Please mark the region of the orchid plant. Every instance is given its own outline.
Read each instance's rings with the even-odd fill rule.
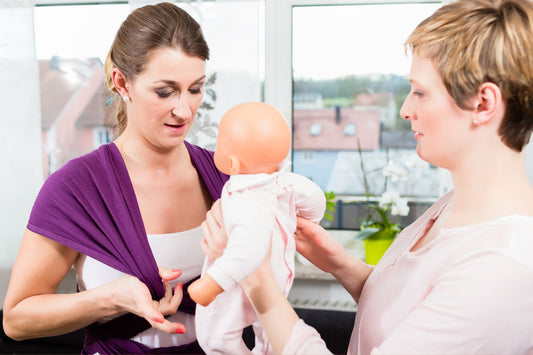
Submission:
[[[368,214],[360,225],[360,231],[355,238],[360,239],[394,239],[404,227],[398,223],[391,222],[390,216],[396,215],[405,216],[409,213],[409,207],[406,199],[400,197],[398,192],[388,188],[389,179],[392,181],[403,180],[407,178],[407,170],[390,161],[387,153],[387,163],[385,167],[381,168],[384,179],[384,184],[383,193],[379,196],[371,194],[361,149],[359,146],[360,163],[365,191],[366,203]]]

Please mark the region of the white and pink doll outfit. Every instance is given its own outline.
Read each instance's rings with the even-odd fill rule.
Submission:
[[[243,329],[252,324],[255,334],[254,354],[267,354],[273,351],[252,307],[239,284],[259,267],[271,245],[271,264],[276,279],[282,291],[287,296],[292,285],[294,276],[295,243],[293,237],[296,227],[296,215],[318,222],[321,220],[325,211],[325,194],[315,183],[301,175],[287,172],[268,174],[244,174],[232,175],[224,187],[221,196],[221,205],[223,217],[228,236],[228,244],[222,256],[211,263],[206,257],[202,274],[208,273],[224,290],[207,308],[197,304],[196,315],[196,330],[198,341],[205,352],[209,354],[243,354],[251,353],[242,339]]]

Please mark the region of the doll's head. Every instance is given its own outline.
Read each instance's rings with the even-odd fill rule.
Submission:
[[[280,165],[289,153],[291,139],[289,126],[281,113],[273,106],[260,102],[238,104],[225,113],[220,122],[214,161],[219,170],[229,175],[240,174],[272,173],[279,170]]]

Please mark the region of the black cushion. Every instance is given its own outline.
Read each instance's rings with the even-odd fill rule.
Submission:
[[[310,309],[300,309],[296,308],[296,313],[309,325],[316,329],[324,340],[329,350],[334,354],[346,354],[354,323],[355,313],[351,312]],[[8,337],[1,326],[0,333],[0,354],[80,354],[82,349],[83,343],[84,333],[83,329],[62,335],[57,336],[40,338],[21,341],[16,341]],[[250,326],[243,331],[243,338],[248,347],[253,348],[254,336]],[[0,310],[0,325],[3,318],[3,310]]]
[[[82,349],[84,336],[84,330],[82,329],[58,336],[38,338],[20,341],[16,341],[8,337],[3,330],[3,321],[0,331],[0,354],[80,354]],[[0,310],[0,322],[3,318],[3,310]]]

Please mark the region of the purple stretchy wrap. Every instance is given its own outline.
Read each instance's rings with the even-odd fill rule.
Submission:
[[[134,190],[122,156],[114,143],[101,146],[92,152],[70,161],[46,180],[37,197],[29,218],[28,229],[36,233],[49,238],[120,271],[136,277],[147,285],[155,301],[163,298],[164,290],[155,260],[150,248]],[[145,319],[130,313],[103,324],[95,323],[87,327],[83,353],[93,354],[97,352],[101,354],[178,353],[198,353],[202,351],[196,342],[183,346],[151,349],[141,344],[128,339],[151,326]],[[213,152],[185,142],[193,164],[213,200],[217,200],[228,176],[218,171],[213,162]],[[184,285],[184,296],[179,310],[193,314],[196,306],[189,296]]]

